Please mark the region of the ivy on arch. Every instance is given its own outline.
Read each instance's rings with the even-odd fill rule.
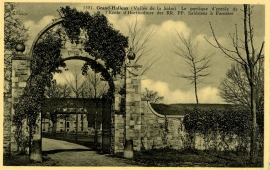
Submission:
[[[95,13],[94,15],[90,15],[89,12],[78,12],[75,8],[71,9],[68,5],[67,7],[61,7],[59,11],[58,11],[60,15],[63,20],[62,24],[65,28],[68,36],[71,37],[74,33],[78,35],[81,28],[87,31],[88,39],[85,43],[84,50],[96,59],[101,59],[104,63],[105,67],[107,70],[111,69],[113,75],[120,73],[121,68],[125,59],[126,51],[127,46],[128,48],[128,37],[123,36],[119,31],[114,29],[105,16],[99,12]]]
[[[125,51],[128,46],[128,37],[123,36],[119,31],[115,30],[104,15],[98,12],[92,15],[87,12],[80,12],[67,6],[68,7],[61,7],[58,11],[60,16],[63,20],[62,25],[64,27],[69,38],[76,32],[78,33],[82,29],[86,31],[89,38],[85,43],[84,50],[97,60],[100,59],[104,62],[105,68],[93,61],[89,60],[86,62],[82,68],[82,73],[86,74],[89,65],[97,73],[101,73],[105,80],[109,81],[110,86],[113,86],[113,81],[111,76],[113,76],[121,72],[121,68],[125,59]],[[35,45],[30,52],[33,57],[31,60],[31,74],[27,81],[27,83],[23,94],[20,98],[18,103],[14,105],[15,113],[13,120],[14,125],[17,126],[16,135],[17,139],[21,139],[19,130],[22,126],[22,120],[27,119],[28,125],[30,128],[30,139],[31,137],[32,130],[36,125],[36,120],[41,110],[45,97],[44,93],[46,86],[50,86],[50,83],[53,78],[53,73],[57,72],[61,72],[57,67],[65,67],[65,63],[61,56],[61,37],[50,29]],[[110,88],[109,92],[109,96],[113,96],[113,88]],[[31,149],[31,144],[29,146]]]

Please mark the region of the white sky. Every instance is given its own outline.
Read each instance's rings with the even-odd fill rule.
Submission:
[[[205,41],[204,36],[211,41],[213,37],[209,25],[209,21],[211,22],[219,39],[226,47],[230,47],[231,43],[229,33],[234,33],[235,29],[235,24],[237,24],[240,36],[242,36],[242,18],[243,14],[241,10],[243,5],[204,5],[170,4],[169,6],[179,9],[185,6],[188,10],[191,7],[206,7],[211,9],[214,7],[227,7],[231,9],[235,6],[238,10],[232,15],[222,16],[180,15],[175,15],[171,16],[167,15],[158,16],[156,14],[152,16],[138,15],[137,18],[141,23],[150,28],[155,28],[157,32],[151,44],[154,53],[162,56],[161,58],[142,79],[142,90],[145,88],[152,90],[158,91],[161,96],[164,96],[164,103],[195,103],[194,87],[189,81],[175,77],[175,72],[184,73],[185,64],[181,58],[172,53],[173,42],[177,42],[176,35],[176,31],[185,34],[192,33],[193,39],[200,42],[199,51],[203,54],[207,52],[214,53],[211,66],[211,75],[205,80],[206,84],[200,84],[198,87],[199,103],[223,103],[222,99],[218,95],[218,87],[221,81],[225,76],[226,72],[230,67],[231,61],[222,54],[219,50],[214,48]],[[21,19],[30,30],[31,34],[31,39],[27,44],[29,48],[34,38],[47,24],[51,22],[53,18],[59,18],[56,10],[67,5],[82,10],[84,6],[92,5],[93,9],[90,13],[96,12],[96,6],[109,6],[109,4],[79,4],[75,3],[69,4],[65,4],[59,3],[55,4],[47,3],[20,3],[20,9],[29,14],[21,18]],[[264,5],[254,6],[253,17],[253,21],[255,33],[256,47],[258,47],[264,38],[265,25],[264,16]],[[120,15],[113,14],[107,15],[109,22],[113,24],[113,27],[125,35],[127,35],[127,23],[134,21],[137,15]],[[143,6],[147,7],[149,12],[150,5],[156,8],[156,6],[163,7],[169,5],[161,4],[150,4],[146,5],[140,4],[136,4],[136,6]],[[126,6],[130,7],[135,4],[112,4],[116,6]],[[61,76],[57,75],[60,82]],[[102,14],[106,11],[100,11]]]

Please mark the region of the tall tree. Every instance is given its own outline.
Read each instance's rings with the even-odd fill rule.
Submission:
[[[191,36],[190,34],[187,38],[181,33],[177,32],[177,35],[180,43],[176,43],[174,48],[173,51],[176,55],[180,56],[185,62],[188,69],[187,73],[185,74],[176,73],[178,78],[179,77],[184,78],[192,82],[190,84],[194,84],[194,88],[196,101],[197,105],[199,104],[198,94],[197,90],[198,84],[202,82],[202,79],[211,74],[209,70],[211,58],[214,54],[201,54],[198,50],[198,48],[199,42],[195,42],[191,40]]]
[[[84,88],[84,83],[85,79],[83,75],[82,74],[81,70],[77,69],[79,68],[78,65],[75,65],[69,70],[71,74],[69,74],[69,78],[65,77],[64,77],[69,86],[72,90],[72,91],[75,95],[75,98],[81,98],[81,93]],[[78,114],[76,111],[76,124],[75,139],[77,142],[78,136]]]
[[[68,70],[69,70],[70,74],[69,73],[68,77],[64,76],[64,80],[65,79],[67,84],[68,84],[75,96],[75,98],[81,98],[81,93],[83,89],[85,79],[83,75],[82,74],[81,70],[78,68],[81,68],[77,65],[73,65],[75,66],[71,66],[70,69],[65,69]]]
[[[99,103],[98,99],[102,97],[108,90],[107,82],[106,84],[102,79],[101,75],[96,73],[93,70],[91,73],[90,69],[85,76],[86,78],[84,85],[85,85],[83,89],[84,89],[88,95],[89,98],[94,98],[95,100],[95,113],[94,117],[95,121],[95,136],[94,141],[96,144],[98,135],[97,132],[97,127],[98,111],[98,107]]]
[[[258,154],[258,150],[256,138],[257,138],[257,133],[256,110],[256,89],[258,85],[257,83],[256,72],[255,73],[257,63],[264,58],[263,52],[264,44],[264,40],[258,49],[255,48],[254,41],[254,30],[253,25],[251,21],[252,17],[252,8],[249,4],[244,4],[243,15],[243,39],[239,39],[238,31],[236,26],[236,30],[235,34],[230,35],[232,42],[233,48],[229,49],[223,45],[219,42],[217,37],[210,22],[210,26],[214,38],[215,44],[210,43],[215,47],[220,49],[227,57],[241,65],[242,68],[244,68],[245,75],[248,80],[249,87],[250,91],[250,108],[252,116],[252,128],[250,148],[250,161],[255,164]]]
[[[83,86],[84,86],[82,90],[82,97],[87,98],[100,98],[107,92],[108,88],[108,86],[106,82],[102,80],[102,78],[100,74],[99,73],[95,73],[89,70],[85,76],[85,80]]]
[[[76,98],[92,98],[96,99],[101,98],[103,94],[107,93],[108,88],[107,84],[101,80],[101,78],[100,74],[93,72],[95,71],[88,70],[86,75],[82,75],[82,71],[79,69],[80,67],[76,65],[69,69],[71,73],[68,78],[66,76],[65,79],[66,81],[69,85],[75,95]],[[95,122],[95,142],[97,142],[97,122],[98,110],[97,112],[98,104],[98,100],[95,100],[96,104],[96,111],[94,116]],[[82,121],[87,115],[82,114],[81,117]],[[83,126],[84,128],[83,120],[81,123],[81,129],[83,132]],[[76,112],[76,123],[78,119],[78,114]],[[77,122],[76,124],[76,130],[78,127]],[[77,135],[77,130],[76,132],[75,139]]]
[[[135,63],[142,65],[141,74],[141,76],[147,73],[149,69],[162,57],[153,52],[153,47],[151,47],[151,43],[154,39],[154,37],[157,32],[153,26],[153,28],[147,27],[141,23],[140,22],[136,16],[136,19],[132,22],[127,24],[128,30],[129,44],[135,54],[136,54]]]
[[[18,10],[18,3],[10,2],[5,2],[4,5],[4,72],[5,88],[4,86],[5,91],[3,92],[7,93],[11,90],[11,86],[12,85],[7,82],[11,82],[11,59],[14,54],[15,45],[18,43],[24,43],[28,40],[29,36],[28,30],[24,25],[18,18],[20,16],[25,15],[27,14],[23,12]]]

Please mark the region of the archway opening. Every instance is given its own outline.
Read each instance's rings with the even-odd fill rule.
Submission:
[[[42,108],[42,136],[56,139],[72,141],[76,143],[80,143],[91,148],[95,148],[107,153],[110,152],[111,142],[111,109],[114,97],[111,92],[114,90],[114,84],[109,84],[102,75],[110,74],[108,73],[97,73],[91,68],[84,72],[83,73],[82,68],[86,63],[95,63],[94,66],[88,66],[93,68],[102,66],[101,64],[86,57],[78,56],[73,56],[64,59],[66,66],[63,68],[59,68],[63,72],[54,74],[51,86],[45,90],[46,98]],[[106,72],[105,68],[102,72]]]

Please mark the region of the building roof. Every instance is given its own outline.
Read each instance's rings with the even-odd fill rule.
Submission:
[[[191,110],[193,110],[196,106],[196,104],[185,104],[187,103],[179,104],[181,103],[177,104],[157,104],[151,103],[152,108],[158,113],[164,115],[185,115],[185,108]],[[232,107],[234,106],[230,104],[199,104],[198,108],[204,110],[213,109],[225,110]]]
[[[76,108],[84,112],[86,111],[89,112],[96,110],[96,109],[101,110],[104,105],[105,105],[106,109],[110,108],[110,102],[106,102],[104,103],[105,100],[99,99],[88,99],[78,98],[80,99],[74,98],[46,98],[44,102],[42,108],[42,112],[61,112],[61,110],[66,113],[66,109],[69,109],[71,113],[75,108]]]

